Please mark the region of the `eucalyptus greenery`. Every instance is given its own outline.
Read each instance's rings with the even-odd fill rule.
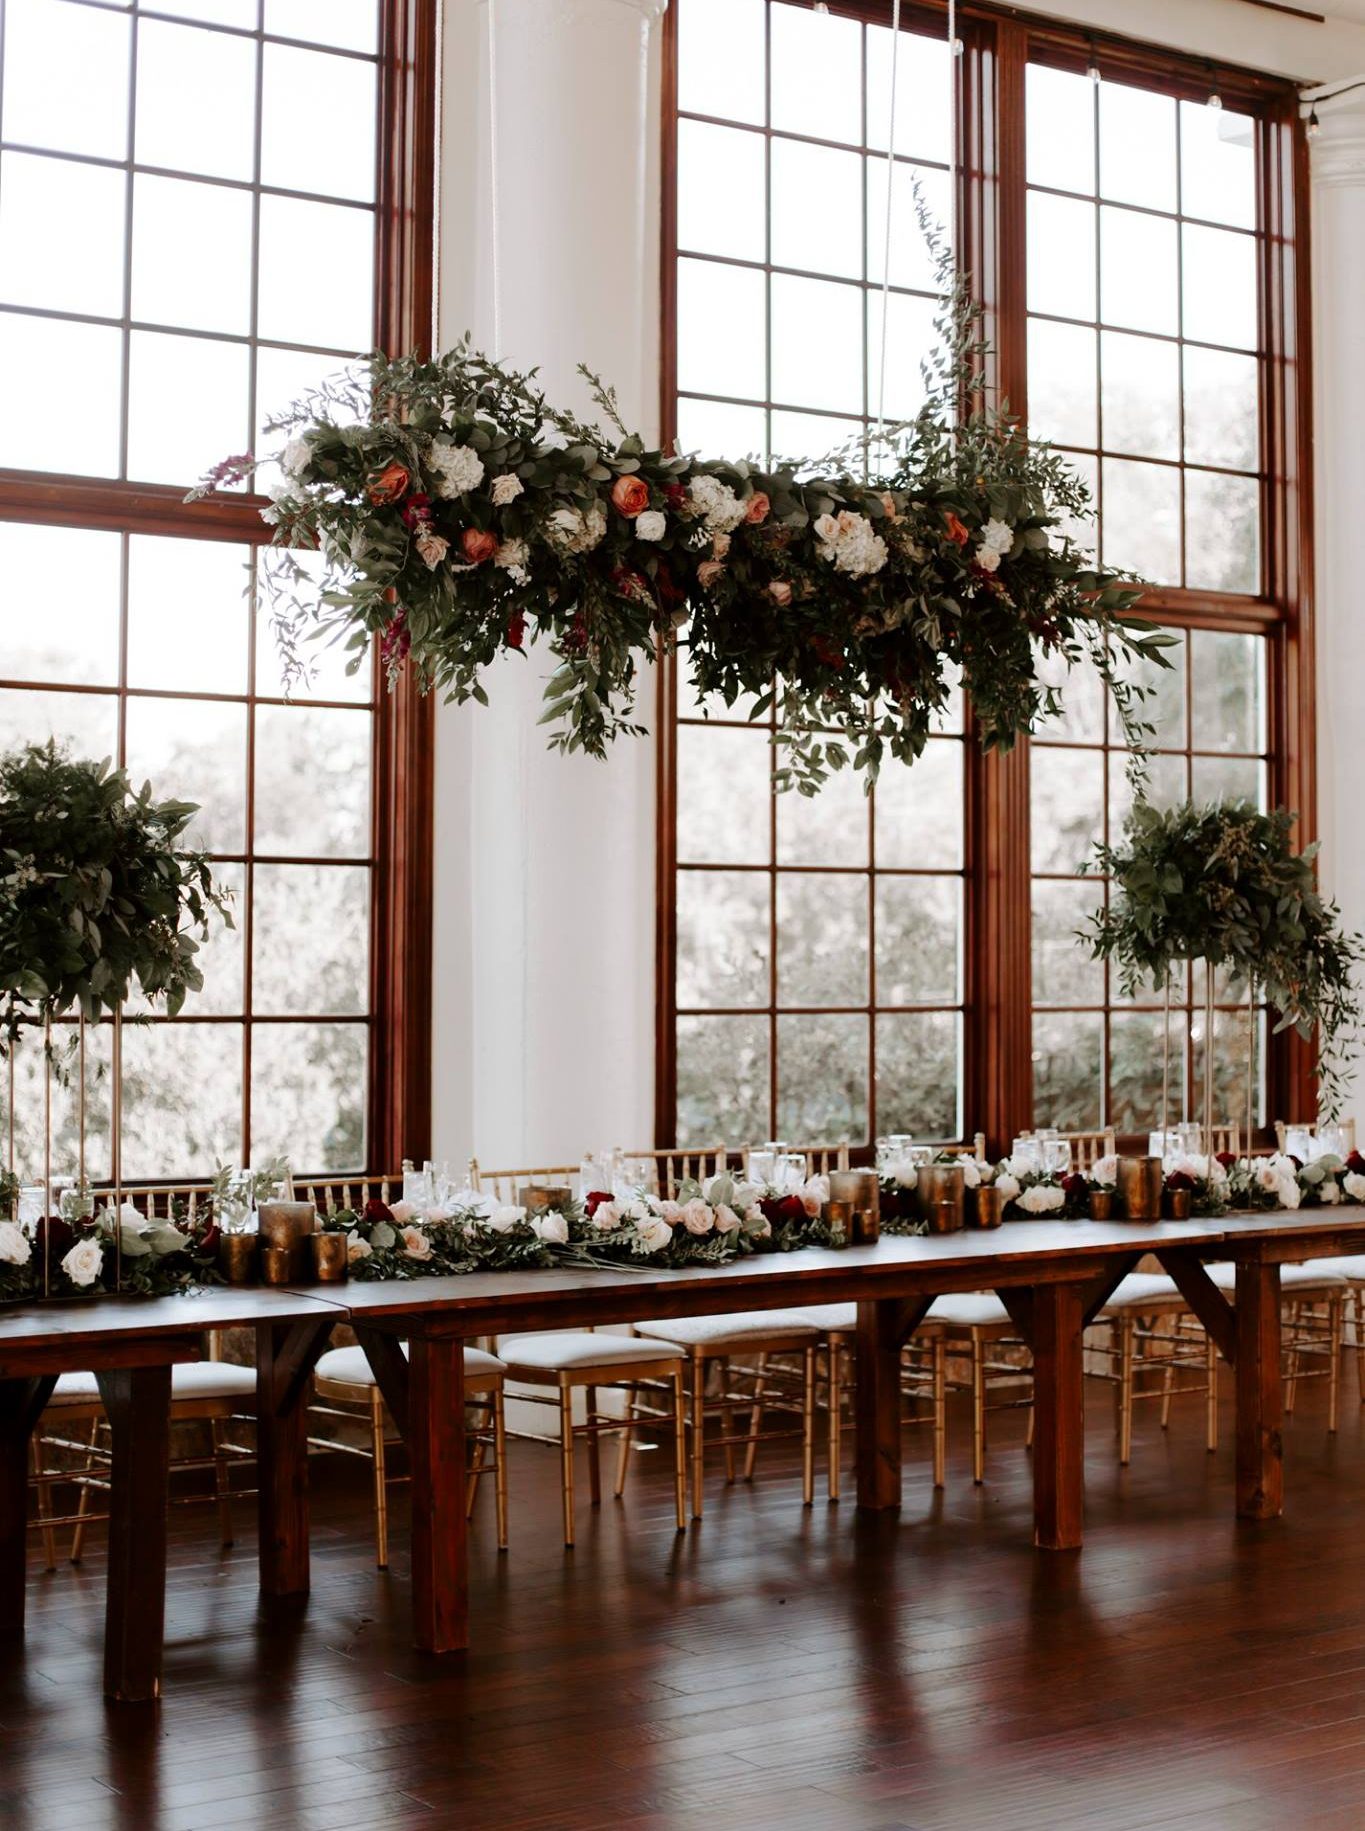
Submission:
[[[183,835],[197,808],[189,802],[155,800],[149,783],[134,791],[125,772],[104,761],[77,760],[51,741],[0,755],[0,1054],[12,1044],[21,1028],[77,1009],[90,1021],[123,1006],[136,982],[147,999],[174,1017],[203,982],[197,952],[215,911],[232,924],[226,895],[216,887],[204,856],[183,844]]]
[[[1247,801],[1201,806],[1188,803],[1164,810],[1139,802],[1128,819],[1122,845],[1098,848],[1095,866],[1112,880],[1108,907],[1096,912],[1084,934],[1095,956],[1115,962],[1125,996],[1149,981],[1160,990],[1176,962],[1201,960],[1229,972],[1235,984],[1253,983],[1279,1015],[1276,1032],[1292,1028],[1307,1040],[1316,1032],[1323,1115],[1334,1117],[1355,1071],[1349,1052],[1363,1013],[1355,973],[1365,955],[1360,936],[1343,929],[1339,908],[1319,892],[1315,879],[1316,843],[1296,853],[1290,839],[1296,815],[1283,809],[1263,813]]]
[[[607,429],[552,406],[536,382],[461,344],[433,361],[375,356],[292,406],[267,429],[288,435],[279,457],[285,482],[265,514],[276,528],[264,573],[277,631],[293,671],[305,669],[305,636],[340,644],[357,669],[376,640],[392,677],[408,668],[422,690],[486,703],[486,671],[499,656],[543,640],[556,660],[544,697],[552,745],[600,756],[615,736],[638,731],[634,709],[640,668],[676,642],[685,649],[695,686],[718,709],[745,701],[760,720],[773,708],[785,760],[778,780],[810,792],[849,760],[873,780],[885,755],[913,762],[959,681],[968,691],[980,742],[1004,749],[1059,706],[1052,665],[1090,659],[1114,691],[1131,748],[1142,750],[1142,664],[1164,665],[1169,637],[1127,615],[1138,594],[1115,574],[1098,570],[1066,530],[1088,507],[1087,489],[1058,454],[1032,440],[1008,410],[986,404],[979,316],[945,246],[922,215],[939,270],[938,354],[924,367],[925,405],[913,420],[860,440],[817,462],[712,461],[650,449],[623,424],[613,392],[584,370]],[[249,454],[219,464],[197,494],[251,477],[261,460]]]

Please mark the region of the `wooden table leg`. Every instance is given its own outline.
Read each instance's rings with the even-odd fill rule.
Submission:
[[[157,1698],[160,1691],[163,1640],[169,1462],[171,1367],[165,1364],[98,1372],[97,1379],[111,1434],[111,1455],[104,1686],[105,1695],[119,1701],[142,1702]]]
[[[1259,1521],[1279,1517],[1283,1507],[1281,1341],[1280,1266],[1251,1259],[1238,1259],[1236,1267],[1236,1481],[1238,1516]]]
[[[901,1346],[904,1338],[904,1303],[896,1300],[871,1300],[858,1302],[855,1373],[855,1395],[857,1475],[857,1506],[865,1510],[894,1509],[900,1507],[902,1468],[900,1371]]]
[[[287,1324],[260,1324],[257,1329],[257,1363],[258,1549],[261,1592],[278,1597],[307,1594],[310,1582],[307,1465],[308,1404],[312,1369],[329,1338],[333,1324],[331,1319]]]
[[[1031,1297],[1035,1419],[1033,1452],[1034,1484],[1035,1546],[1056,1551],[1080,1547],[1083,1537],[1083,1474],[1084,1452],[1083,1365],[1084,1289],[1079,1285],[1061,1283],[1035,1286]]]
[[[28,1500],[28,1452],[33,1426],[56,1381],[50,1378],[39,1381],[23,1378],[0,1380],[0,1636],[23,1636],[25,1612]]]
[[[468,1645],[468,1594],[463,1342],[456,1338],[411,1338],[406,1438],[411,1470],[411,1556],[415,1646],[435,1654],[463,1649]]]

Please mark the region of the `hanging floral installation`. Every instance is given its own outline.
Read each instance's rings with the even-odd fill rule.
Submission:
[[[672,643],[685,650],[698,692],[762,718],[775,704],[784,780],[809,792],[850,760],[871,779],[886,755],[913,762],[960,679],[984,746],[1004,749],[1059,706],[1056,666],[1090,659],[1113,690],[1131,744],[1142,750],[1143,664],[1163,665],[1170,638],[1126,615],[1138,593],[1085,555],[1064,527],[1087,512],[1088,492],[1063,459],[982,397],[980,320],[929,225],[943,287],[934,358],[924,366],[925,402],[915,419],[851,443],[817,464],[722,462],[651,450],[622,424],[613,392],[583,369],[612,434],[550,404],[535,382],[460,344],[434,361],[374,356],[298,402],[268,428],[288,435],[278,456],[285,481],[264,513],[276,529],[264,578],[288,668],[306,673],[305,637],[340,643],[357,669],[376,639],[391,678],[410,669],[422,690],[486,704],[485,673],[500,655],[543,642],[554,658],[542,717],[557,748],[602,756],[615,737],[634,732],[640,668]],[[219,464],[195,495],[251,478],[261,460],[248,455]],[[321,555],[323,579],[306,560]]]

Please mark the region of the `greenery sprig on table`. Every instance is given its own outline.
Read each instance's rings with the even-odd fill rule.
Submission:
[[[1276,1032],[1292,1028],[1306,1039],[1317,1033],[1322,1113],[1334,1117],[1355,1070],[1347,1051],[1363,1017],[1355,975],[1365,955],[1360,936],[1344,930],[1338,906],[1319,892],[1315,879],[1316,842],[1295,853],[1290,839],[1296,815],[1283,809],[1263,813],[1245,800],[1203,806],[1186,803],[1163,811],[1140,801],[1129,816],[1122,845],[1098,847],[1096,867],[1112,880],[1108,906],[1096,912],[1084,934],[1096,956],[1117,963],[1123,992],[1131,997],[1146,980],[1160,990],[1177,961],[1202,960],[1259,989],[1279,1015]]]
[[[20,749],[0,757],[0,1055],[12,1045],[21,1027],[78,1009],[90,1021],[123,1006],[136,982],[147,999],[174,1017],[203,982],[197,954],[214,911],[231,922],[226,897],[216,886],[203,854],[184,845],[182,837],[197,808],[189,802],[155,800],[149,783],[134,791],[126,773],[103,761],[76,760],[54,742]]]
[[[1060,701],[1039,670],[1043,658],[1092,661],[1111,686],[1132,744],[1147,736],[1135,663],[1164,664],[1170,638],[1125,616],[1137,594],[1114,574],[1098,571],[1063,528],[1087,510],[1087,490],[1059,454],[1029,439],[1015,418],[983,403],[979,318],[947,248],[932,235],[942,288],[936,356],[925,366],[926,402],[914,419],[811,464],[709,461],[650,449],[622,423],[613,392],[584,370],[609,431],[550,404],[536,381],[460,344],[434,361],[374,356],[298,402],[267,428],[290,435],[279,456],[285,481],[266,513],[276,530],[265,573],[276,629],[292,671],[303,672],[306,634],[342,645],[356,669],[376,640],[392,677],[408,668],[422,689],[486,704],[485,673],[498,656],[543,640],[557,662],[544,696],[553,746],[602,756],[615,736],[634,732],[638,670],[676,640],[686,649],[697,691],[764,717],[774,705],[786,762],[778,778],[809,792],[849,760],[873,779],[885,754],[909,763],[920,754],[958,679],[967,688],[982,744],[1005,749]],[[219,464],[196,494],[250,477],[262,460],[246,455]],[[294,550],[322,555],[323,582]]]

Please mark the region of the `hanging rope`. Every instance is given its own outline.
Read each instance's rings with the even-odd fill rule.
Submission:
[[[877,440],[881,440],[884,424],[884,417],[890,285],[890,260],[892,240],[898,69],[900,34],[901,0],[893,0],[892,33],[885,220],[884,224],[883,273],[881,304],[881,338],[877,406]]]

